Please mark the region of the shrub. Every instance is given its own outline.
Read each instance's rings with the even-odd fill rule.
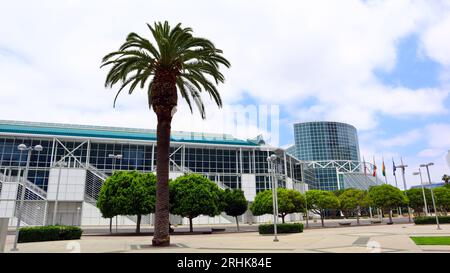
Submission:
[[[418,225],[435,224],[436,224],[436,218],[433,216],[428,216],[426,217],[415,217],[414,219],[414,223]],[[441,224],[450,223],[450,216],[438,216],[439,222]]]
[[[290,223],[288,224],[277,224],[277,233],[299,233],[303,232],[303,224],[299,223]],[[274,225],[272,224],[262,224],[258,227],[259,230],[259,234],[273,234],[274,232]]]
[[[29,242],[50,241],[61,240],[65,240],[80,239],[82,232],[83,232],[81,228],[73,226],[44,226],[40,227],[26,227],[20,228],[18,242],[20,243]]]

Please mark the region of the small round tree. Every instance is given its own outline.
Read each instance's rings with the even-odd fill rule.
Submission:
[[[110,226],[109,224],[110,233],[112,233],[112,218],[118,215],[117,210],[114,204],[114,199],[117,193],[117,180],[111,176],[106,179],[106,180],[103,184],[99,192],[98,198],[96,204],[97,208],[99,209],[101,213],[103,218],[110,218]]]
[[[436,207],[437,205],[446,216],[447,214],[450,209],[450,189],[445,187],[440,187],[433,189],[435,196],[436,200]]]
[[[310,190],[306,192],[306,197],[308,208],[315,213],[320,215],[322,227],[324,227],[324,220],[325,214],[327,209],[335,209],[339,208],[339,200],[333,192],[321,190]]]
[[[362,190],[349,188],[351,189],[347,189],[341,193],[338,197],[340,205],[341,210],[343,211],[346,217],[348,217],[348,214],[353,213],[357,214],[356,215],[357,221],[358,226],[360,224],[359,217],[359,216],[361,212],[361,208],[367,206],[369,202],[366,192]]]
[[[114,174],[107,178],[100,191],[97,206],[102,213],[103,217],[107,217],[109,218],[118,215],[137,215],[136,233],[140,233],[141,216],[147,214],[154,212],[155,206],[156,176],[151,173],[143,174],[136,171],[116,171]]]
[[[393,224],[392,219],[392,209],[396,208],[400,206],[408,204],[408,198],[401,190],[397,188],[387,184],[382,184],[384,185],[370,187],[368,194],[372,204],[376,207],[381,208],[382,211],[386,209],[389,213],[389,223]]]
[[[221,213],[223,205],[221,189],[213,182],[201,175],[197,174],[188,174],[181,176],[170,182],[170,201],[171,206],[170,209],[171,213],[189,218],[190,232],[193,232],[192,219],[200,215],[204,215],[215,216]]]
[[[131,174],[132,178],[129,182],[129,184],[125,183],[125,187],[122,198],[125,197],[128,202],[124,202],[124,206],[120,207],[123,209],[122,214],[127,215],[137,215],[136,232],[140,234],[140,228],[142,215],[144,215],[155,212],[156,192],[156,175],[152,173],[147,173],[143,174],[136,171],[132,171]]]
[[[235,217],[237,226],[237,231],[239,231],[239,225],[238,216],[239,216],[245,213],[248,207],[248,203],[246,199],[243,191],[239,189],[235,189],[231,190],[230,189],[226,189],[223,193],[222,198],[224,202],[224,206],[223,210],[227,215]]]
[[[420,217],[420,213],[424,211],[424,208],[425,204],[423,196],[423,192],[421,188],[412,188],[406,191],[406,193],[409,201],[409,205]],[[430,207],[432,199],[431,196],[431,192],[429,189],[425,188],[424,187],[425,197],[427,201],[427,206]]]
[[[306,206],[306,202],[304,197],[299,191],[291,189],[281,188],[277,190],[278,204],[278,216],[282,218],[282,223],[285,223],[285,216],[292,213],[304,212]],[[255,198],[254,202],[252,204],[250,209],[255,216],[258,216],[266,214],[273,214],[273,207],[272,190],[266,190],[258,193]]]

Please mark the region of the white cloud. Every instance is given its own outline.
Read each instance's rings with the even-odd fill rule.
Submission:
[[[422,138],[422,134],[420,130],[416,129],[415,129],[390,138],[380,140],[379,143],[381,146],[389,148],[392,147],[404,146],[408,146],[416,142]]]
[[[422,37],[422,41],[424,45],[427,55],[436,61],[446,66],[450,66],[450,37],[449,33],[450,25],[450,17],[447,16],[441,20],[438,20],[432,27],[428,28]]]
[[[422,37],[426,54],[445,64],[448,56],[447,36],[449,5],[426,1],[359,1],[355,0],[323,1],[290,1],[281,5],[272,1],[201,1],[131,1],[125,7],[122,1],[51,1],[27,2],[10,1],[2,6],[7,11],[0,18],[0,46],[1,118],[43,121],[52,121],[155,128],[155,115],[148,111],[145,93],[138,90],[131,97],[124,94],[119,98],[117,109],[111,109],[114,91],[104,89],[103,82],[107,70],[99,70],[100,58],[109,51],[117,49],[129,32],[134,31],[149,36],[145,23],[168,19],[172,24],[179,22],[192,27],[197,35],[208,37],[224,50],[233,67],[225,72],[227,83],[219,87],[226,104],[238,103],[246,91],[260,103],[280,105],[280,110],[287,112],[286,122],[324,119],[350,122],[361,130],[375,129],[378,125],[379,114],[387,115],[412,116],[441,114],[445,112],[444,101],[448,96],[448,89],[440,88],[414,90],[406,88],[384,86],[372,75],[375,68],[388,71],[395,67],[398,41],[417,32]],[[216,132],[234,132],[219,122],[225,112],[212,107],[208,108],[209,119],[203,122],[198,114],[190,115],[185,105],[180,102],[180,110],[174,118],[173,129]],[[258,131],[254,126],[239,136],[253,137]],[[313,98],[315,102],[309,106],[302,105],[303,101]]]
[[[450,149],[450,123],[435,123],[427,126],[426,130],[427,130],[426,134],[428,137],[428,145],[431,147],[436,148],[440,148],[446,150]]]
[[[430,158],[434,158],[440,156],[442,156],[444,154],[443,150],[439,149],[424,149],[418,153],[418,157]]]

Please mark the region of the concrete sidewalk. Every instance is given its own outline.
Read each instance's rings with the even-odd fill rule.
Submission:
[[[112,229],[112,234],[109,232],[109,225],[95,226],[82,226],[83,230],[83,235],[131,235],[135,233],[135,225],[121,225],[117,227],[113,224]],[[199,233],[226,233],[230,232],[234,233],[237,232],[236,224],[232,224],[196,225],[193,226],[194,232]],[[349,227],[347,226],[341,226],[339,222],[351,222],[351,226],[357,226],[356,219],[327,219],[325,222],[325,228],[338,228]],[[373,224],[372,220],[379,220],[379,218],[360,218],[360,226],[379,225],[387,224],[388,219],[384,218],[382,224]],[[258,224],[240,224],[240,232],[254,232],[258,231]],[[189,233],[189,225],[175,225],[175,231],[174,235]],[[141,225],[141,233],[144,235],[152,234],[154,227],[149,225]],[[310,220],[308,224],[310,229],[322,228],[320,220],[315,221]],[[395,224],[408,223],[408,217],[397,217],[392,219]],[[10,227],[7,233],[11,235],[15,234],[15,227]],[[306,221],[297,221],[303,224],[306,230]]]
[[[279,242],[273,242],[273,235],[260,235],[256,232],[211,234],[203,235],[194,235],[172,236],[172,246],[165,248],[152,248],[151,243],[152,236],[83,236],[80,240],[27,243],[19,244],[19,252],[72,252],[95,253],[105,252],[109,253],[118,252],[175,252],[180,253],[185,252],[189,253],[202,252],[232,252],[263,253],[272,252],[295,253],[356,253],[389,252],[395,253],[406,252],[450,252],[450,246],[418,246],[408,237],[413,236],[450,236],[450,224],[442,225],[443,229],[438,231],[434,225],[417,226],[409,224],[379,225],[322,229],[310,229],[298,234],[280,235]],[[14,236],[8,235],[6,252],[10,252]]]

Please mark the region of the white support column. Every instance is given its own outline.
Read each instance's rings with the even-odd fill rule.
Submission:
[[[294,178],[294,173],[292,161],[292,157],[291,156],[289,161],[290,167],[290,175],[293,180]]]
[[[47,219],[48,207],[48,200],[45,200],[44,210],[43,225],[44,227],[46,224]]]
[[[185,165],[186,167],[185,162],[185,146],[183,143],[182,148],[181,163],[182,170],[185,170]]]
[[[56,141],[54,137],[53,139],[52,148],[51,153],[50,166],[53,166],[54,161],[55,147],[55,143]]]
[[[256,160],[255,149],[253,149],[253,157],[252,157],[253,159],[251,163],[252,164],[252,168],[253,168],[251,173],[256,173]]]
[[[238,156],[239,150],[236,150],[236,174],[240,173],[239,172],[239,154]]]
[[[155,149],[153,148],[155,148],[155,144],[153,142],[152,146],[152,150],[151,163],[151,169],[152,173],[154,169],[154,153]]]
[[[339,191],[341,189],[340,185],[340,181],[338,169],[336,166],[336,170],[337,182],[337,187]]]
[[[239,150],[239,156],[240,168],[240,172],[243,173],[244,173],[243,168],[243,160],[242,151],[242,147],[240,147]]]
[[[91,140],[89,139],[87,143],[87,149],[86,160],[86,164],[89,164],[90,162],[90,158],[91,144]]]
[[[288,177],[287,174],[287,159],[286,152],[283,152],[284,156],[284,171],[286,179]]]

